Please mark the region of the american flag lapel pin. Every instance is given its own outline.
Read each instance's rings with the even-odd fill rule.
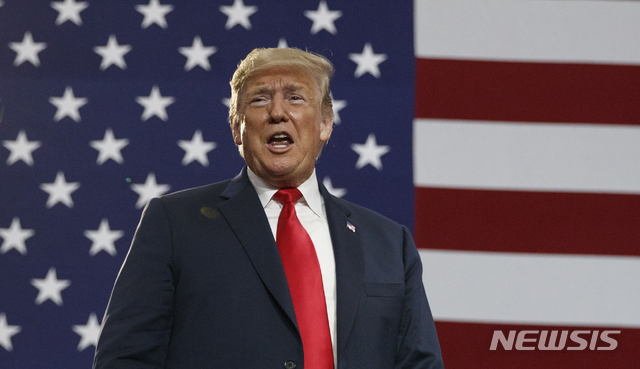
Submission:
[[[353,232],[355,233],[355,226],[349,222],[347,222],[347,228]]]

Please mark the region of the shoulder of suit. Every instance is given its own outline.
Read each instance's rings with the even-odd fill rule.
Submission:
[[[160,199],[166,204],[179,204],[185,202],[191,202],[195,201],[200,202],[214,202],[219,201],[220,195],[227,187],[231,180],[226,180],[224,181],[215,183],[197,187],[186,189],[160,196]]]

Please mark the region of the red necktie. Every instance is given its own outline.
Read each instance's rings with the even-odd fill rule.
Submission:
[[[295,203],[303,196],[297,188],[286,188],[279,191],[272,197],[283,205],[278,221],[276,237],[277,244],[286,275],[300,333],[302,337],[305,369],[334,369],[332,348],[322,279],[320,267],[312,240],[300,222],[295,211]]]

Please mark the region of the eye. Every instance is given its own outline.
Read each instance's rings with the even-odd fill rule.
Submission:
[[[268,99],[264,96],[255,96],[250,100],[250,104],[256,106],[262,106],[267,104],[268,103]]]
[[[293,95],[289,97],[289,100],[295,103],[299,103],[304,102],[304,98],[301,96],[295,95]]]

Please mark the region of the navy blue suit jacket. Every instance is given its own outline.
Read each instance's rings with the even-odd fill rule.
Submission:
[[[150,201],[143,214],[128,255],[117,278],[104,319],[93,367],[100,369],[153,368],[283,368],[286,361],[293,361],[298,369],[304,368],[303,350],[285,274],[274,238],[256,191],[248,179],[245,168],[238,177],[228,181],[179,192]],[[418,252],[406,228],[374,212],[330,195],[321,183],[320,190],[324,200],[335,255],[337,290],[337,344],[338,368],[443,368],[442,360],[434,324],[422,283],[422,268]],[[347,227],[347,222],[355,226],[355,232]]]

